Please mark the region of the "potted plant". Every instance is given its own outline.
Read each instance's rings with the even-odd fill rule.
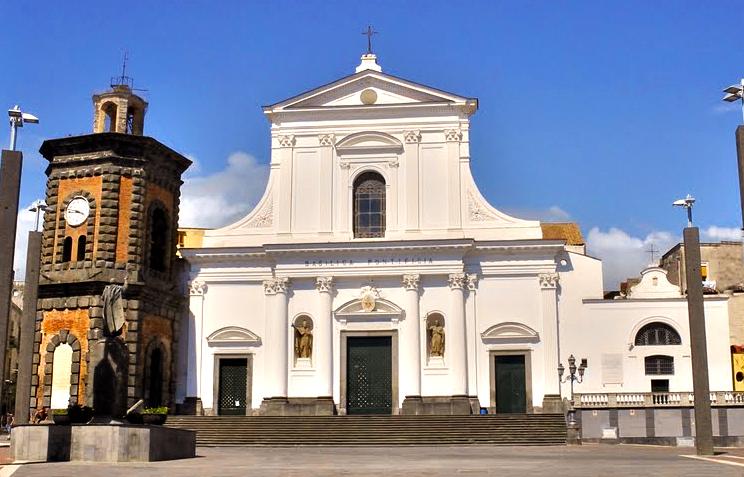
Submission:
[[[54,409],[51,411],[53,422],[58,425],[69,425],[71,421],[69,416],[68,409]]]
[[[156,407],[146,408],[141,412],[143,424],[156,425],[161,425],[165,423],[167,418],[168,408],[165,406],[161,406],[160,407]]]

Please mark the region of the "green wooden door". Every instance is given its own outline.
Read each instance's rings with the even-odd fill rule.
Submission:
[[[392,414],[392,372],[391,337],[348,337],[347,345],[347,414]]]
[[[244,357],[235,359],[220,359],[219,364],[219,393],[218,402],[219,404],[218,415],[246,415],[246,410],[247,368],[247,361]]]
[[[496,413],[526,413],[526,386],[525,359],[524,355],[506,355],[495,357]]]

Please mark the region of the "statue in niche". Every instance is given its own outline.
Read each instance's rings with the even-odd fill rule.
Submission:
[[[439,319],[435,319],[429,328],[430,340],[430,356],[435,357],[443,357],[444,353],[445,337],[445,333],[444,328],[441,324]]]
[[[312,332],[312,327],[308,325],[307,319],[302,319],[300,326],[294,324],[292,325],[295,330],[295,351],[298,358],[310,358],[312,354],[313,337]]]

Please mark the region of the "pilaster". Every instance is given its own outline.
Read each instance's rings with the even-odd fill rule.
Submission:
[[[422,350],[420,336],[420,276],[416,274],[407,274],[402,276],[402,284],[405,290],[405,318],[401,324],[401,342],[406,344],[400,351],[400,377],[401,389],[405,397],[421,395],[421,364]]]
[[[559,339],[557,291],[560,276],[556,273],[547,273],[538,275],[541,297],[541,304],[543,321],[542,325],[544,341],[543,345],[544,353],[544,386],[543,413],[561,412],[560,385],[557,369],[559,362]]]
[[[295,139],[293,135],[281,135],[276,138],[280,148],[274,152],[278,157],[280,172],[279,177],[278,208],[276,216],[277,222],[277,232],[286,234],[291,232],[292,217],[292,188],[293,166],[293,154]]]
[[[320,233],[332,233],[332,219],[333,189],[335,181],[333,162],[333,157],[335,138],[335,134],[324,134],[318,136],[320,148],[320,169],[319,173],[321,197],[319,203]]]
[[[448,199],[449,208],[448,211],[448,222],[450,228],[459,228],[461,225],[461,206],[462,198],[460,188],[461,188],[460,173],[460,142],[462,138],[462,132],[458,129],[450,129],[444,131],[447,151]]]
[[[445,323],[445,331],[448,335],[445,350],[445,360],[449,364],[452,381],[452,391],[454,396],[467,396],[467,386],[468,376],[466,363],[467,349],[464,302],[464,292],[466,285],[466,275],[462,273],[449,274],[448,283],[450,290],[450,312]]]
[[[405,196],[404,201],[406,205],[405,216],[406,230],[411,231],[417,231],[420,226],[420,175],[419,171],[421,134],[419,130],[409,130],[404,133],[405,145],[404,143],[405,161],[404,165],[405,169],[405,185],[404,192]]]
[[[314,353],[318,359],[316,366],[318,379],[321,382],[322,396],[329,397],[333,395],[333,328],[332,305],[334,286],[334,281],[333,277],[327,276],[316,278],[316,288],[318,292],[319,303],[318,312],[318,319],[316,319]]]

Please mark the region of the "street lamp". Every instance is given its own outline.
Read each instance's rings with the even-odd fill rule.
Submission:
[[[728,102],[742,101],[742,115],[744,120],[744,79],[742,79],[739,84],[733,85],[728,87],[723,90],[726,94],[722,99]]]
[[[36,213],[36,219],[34,231],[38,231],[39,221],[41,213],[46,211],[48,207],[46,203],[42,200],[36,200],[31,206],[28,210]]]
[[[558,366],[559,381],[562,383],[570,382],[570,390],[571,394],[570,407],[568,411],[568,424],[571,428],[576,426],[575,411],[573,404],[574,394],[574,382],[579,383],[583,383],[584,372],[587,367],[586,363],[586,359],[583,359],[578,367],[576,365],[576,358],[571,354],[568,359],[569,368],[568,366],[569,374],[564,378],[563,376],[566,369],[561,362]]]
[[[692,209],[695,199],[688,194],[686,198],[674,201],[672,205],[687,208],[688,225],[683,231],[684,255],[686,278],[686,293],[687,297],[693,384],[694,404],[694,414],[696,433],[695,442],[697,455],[713,455],[713,443],[710,396],[707,354],[707,348],[702,276],[701,271],[701,258],[698,228],[693,226],[692,219]]]
[[[39,123],[39,118],[29,113],[25,113],[21,111],[19,106],[17,105],[7,111],[9,116],[11,129],[10,134],[10,146],[9,150],[15,151],[17,135],[17,128],[23,127],[24,123],[30,123],[35,124]]]
[[[673,206],[683,207],[687,209],[688,223],[688,227],[693,227],[692,214],[692,208],[694,204],[696,199],[689,194],[687,194],[686,198],[677,200],[673,202]]]

